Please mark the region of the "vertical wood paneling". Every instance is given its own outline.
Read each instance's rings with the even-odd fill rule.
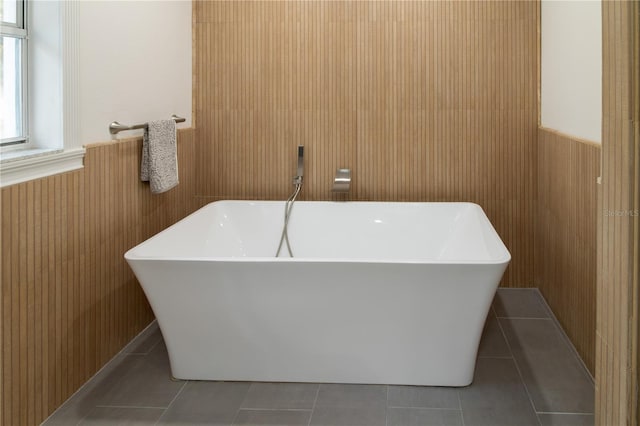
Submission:
[[[638,339],[639,281],[638,274],[640,231],[640,124],[640,4],[636,2],[618,1],[602,2],[603,26],[603,136],[602,189],[599,195],[600,214],[598,218],[598,258],[596,342],[596,424],[639,425],[638,412]]]
[[[305,197],[330,198],[330,182],[336,167],[342,166],[355,168],[355,25],[348,23],[354,19],[348,11],[353,6],[315,2],[254,2],[226,3],[204,2],[195,5],[209,21],[203,22],[196,12],[196,102],[198,113],[198,137],[205,141],[199,149],[198,188],[201,195],[215,195],[222,198],[286,198],[291,187],[291,178],[295,172],[295,146],[305,143],[307,156],[316,160],[306,163],[306,181],[323,181],[323,186],[305,185]]]
[[[291,179],[295,172],[295,145],[306,145],[305,184],[300,198],[312,200],[339,199],[405,201],[473,201],[482,205],[514,257],[502,285],[525,286],[533,285],[535,168],[536,164],[538,2],[288,1],[233,2],[199,1],[194,3],[195,104],[198,123],[197,194],[207,199],[285,199],[291,190]],[[336,197],[330,190],[336,167],[351,167],[354,184],[348,196]]]
[[[3,296],[0,301],[1,306],[0,327],[2,331],[2,341],[4,342],[11,334],[11,313],[12,311],[11,300],[12,269],[10,260],[8,256],[0,256],[2,264],[2,282],[0,283],[1,291]],[[0,353],[1,360],[2,384],[0,387],[0,404],[3,409],[0,417],[3,424],[9,424],[12,414],[11,400],[10,397],[12,388],[11,361],[11,348],[7,345],[3,344]],[[13,221],[12,210],[4,207],[1,225],[1,243],[2,253],[8,253],[11,249],[11,237]],[[11,193],[8,191],[1,191],[1,198],[2,206],[7,206],[11,204]]]
[[[536,240],[536,283],[591,373],[595,375],[596,287],[597,243],[597,178],[600,172],[600,146],[576,140],[551,130],[541,128],[538,132],[538,150]]]
[[[41,422],[145,326],[152,320],[153,316],[141,289],[122,256],[128,249],[195,210],[195,142],[192,128],[178,131],[180,185],[166,194],[151,195],[147,184],[139,182],[141,139],[137,138],[88,146],[84,166],[81,170],[5,187],[0,191],[1,209],[1,241],[0,346],[2,379],[0,397],[0,423],[4,425],[33,425]]]

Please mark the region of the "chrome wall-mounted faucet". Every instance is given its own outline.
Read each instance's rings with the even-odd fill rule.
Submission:
[[[350,188],[351,180],[351,169],[337,169],[335,177],[334,176],[332,191],[335,192],[348,192]]]

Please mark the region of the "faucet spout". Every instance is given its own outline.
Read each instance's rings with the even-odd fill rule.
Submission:
[[[348,192],[350,188],[351,182],[351,170],[349,169],[342,168],[336,170],[336,174],[334,178],[332,192]]]

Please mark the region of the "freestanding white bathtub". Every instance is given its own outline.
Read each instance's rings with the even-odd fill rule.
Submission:
[[[282,230],[284,202],[222,201],[211,203],[124,254],[148,297],[166,342],[173,376],[180,379],[210,380],[363,383],[452,386],[465,386],[472,382],[477,351],[483,326],[497,287],[511,256],[479,205],[468,203],[301,202],[295,203],[288,229],[294,257],[274,258]]]

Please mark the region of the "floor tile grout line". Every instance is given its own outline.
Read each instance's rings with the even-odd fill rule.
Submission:
[[[499,318],[520,319],[551,319],[550,311],[549,307],[538,298],[538,307],[544,311],[545,315],[544,317],[537,316],[525,317],[521,317],[509,316],[507,312],[502,315],[495,315]],[[516,288],[506,288],[500,287],[496,293],[497,296],[498,292],[502,292],[505,290],[514,290],[518,292],[523,292],[540,295],[538,287]]]
[[[308,426],[310,426],[316,406],[320,390],[320,389],[322,385],[320,382],[316,391],[316,395],[314,399],[314,401],[309,418],[307,425]]]
[[[553,321],[553,319],[549,317],[525,317],[505,316],[497,316],[498,319],[502,319],[521,320],[542,320]]]
[[[535,288],[545,308],[549,313],[550,317],[555,324],[565,342],[576,359],[577,359],[583,370],[591,382],[591,383],[595,385],[595,380],[588,368],[579,354],[576,348],[572,342],[564,329],[551,309],[546,300],[538,288]]]
[[[92,407],[95,408],[109,408],[130,409],[160,409],[165,410],[169,407],[155,406],[138,406],[116,405],[112,405],[98,404]]]
[[[155,319],[150,323],[139,333],[135,336],[123,347],[119,353],[121,353],[128,354],[127,350],[131,347],[135,346],[138,340],[141,340],[148,336],[147,335],[146,333],[150,333],[148,334],[149,336],[151,332],[147,331],[157,325],[157,320]]]
[[[146,355],[152,354],[150,353],[162,342],[164,341],[163,338],[161,338],[150,348]]]
[[[240,410],[243,411],[281,411],[302,412],[309,412],[313,410],[308,408],[303,409],[301,408],[297,409],[285,408],[242,408],[241,406]]]
[[[385,426],[388,426],[388,421],[389,403],[389,385],[386,385],[386,392],[385,411]]]
[[[147,355],[152,352],[152,351],[158,344],[159,343],[163,341],[163,337],[161,336],[160,336],[157,341],[154,342],[150,347],[146,349],[146,352],[140,351],[135,351],[127,352],[126,355]],[[142,341],[143,340],[152,336],[152,334],[147,335],[149,336],[138,336],[131,341],[127,346],[135,346],[136,341],[139,337]]]
[[[249,384],[248,386],[245,394],[244,397],[240,403],[238,411],[244,408],[243,406],[248,397],[251,390],[257,382],[248,382]]]
[[[255,383],[256,382],[251,382],[247,389],[243,399],[242,400],[231,423],[231,425],[235,425],[241,410],[242,410],[242,406],[244,402],[247,398],[250,390],[251,388]]]
[[[161,340],[162,342],[162,338],[161,338],[153,344],[146,352],[129,352],[125,355],[148,355],[157,345]]]
[[[462,408],[452,408],[434,407],[430,407],[408,406],[403,406],[391,405],[387,407],[389,408],[398,409],[403,409],[424,410],[428,410],[449,411],[462,411]],[[461,407],[460,399],[458,398],[460,406]]]
[[[481,359],[513,359],[513,357],[511,356],[479,356],[476,358]]]
[[[502,291],[517,291],[522,292],[520,291],[534,290],[538,288],[536,287],[499,287],[499,290]]]
[[[456,394],[457,392],[460,414],[461,416],[462,426],[465,426],[464,411],[462,405],[462,399],[458,388]],[[496,321],[506,343],[508,344],[500,327],[500,323],[498,319],[497,313],[493,301],[490,306],[490,310],[496,318]],[[500,359],[513,359],[513,355],[511,350],[509,346],[507,346],[511,357],[497,358]],[[494,296],[494,301],[497,296],[497,290]],[[487,357],[488,359],[493,358],[491,357]],[[488,321],[488,317],[486,321],[484,322]],[[477,358],[482,358],[478,356]]]
[[[509,356],[501,356],[481,355],[477,355],[476,358],[479,359],[514,359],[513,355],[510,349],[509,351],[511,355]],[[490,311],[495,317],[498,324],[499,326],[499,321],[500,317],[498,317],[495,308],[494,304],[492,303],[490,307]],[[489,315],[487,315],[487,319],[485,320],[485,324],[488,323],[489,319]],[[505,338],[505,342],[506,344],[506,340]],[[461,409],[462,411],[462,406]]]
[[[172,405],[177,399],[181,394],[189,382],[190,381],[185,381],[181,388],[179,390],[174,397],[167,406],[162,414],[158,419],[155,424],[156,425],[160,424],[159,423],[166,414]]]
[[[462,424],[462,426],[465,426],[464,415],[463,409],[462,406],[462,400],[459,389],[456,389],[456,393],[457,395],[459,408]]]
[[[504,330],[500,321],[498,321],[498,324],[504,339],[510,352],[513,357],[513,361],[517,371],[526,393],[529,400],[537,421],[539,426],[541,422],[537,414],[537,411],[534,403],[526,383],[524,379],[519,366],[517,360],[514,355],[511,346]]]

